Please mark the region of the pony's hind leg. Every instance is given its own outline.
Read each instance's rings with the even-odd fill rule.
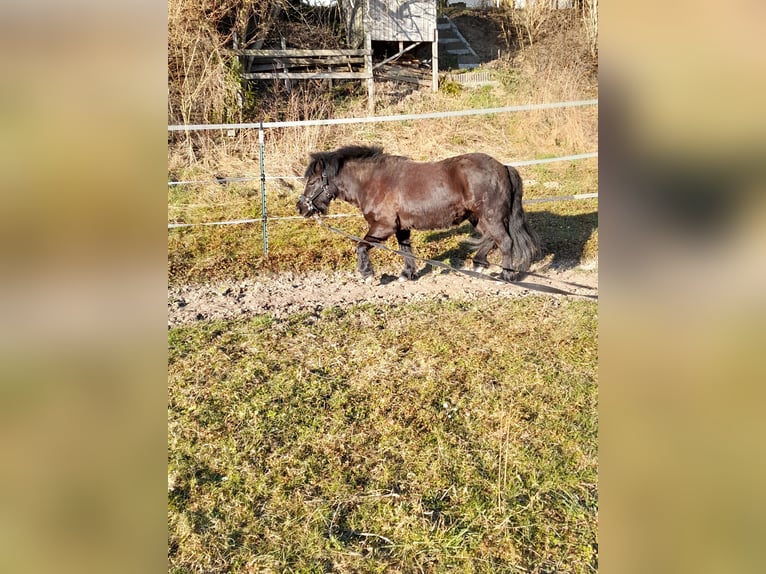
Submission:
[[[489,253],[495,246],[495,242],[493,238],[485,232],[484,226],[479,218],[474,214],[468,217],[470,222],[478,232],[483,235],[477,239],[470,239],[469,244],[477,250],[473,257],[473,262],[472,266],[474,271],[483,272],[489,267],[489,263],[487,257]]]
[[[403,229],[396,232],[396,236],[400,251],[404,252],[403,258],[405,264],[400,276],[400,280],[412,280],[414,276],[416,269],[415,259],[412,255],[412,249],[410,239],[410,230],[405,230]]]
[[[487,234],[485,234],[478,240],[476,244],[478,247],[476,252],[473,257],[473,269],[476,271],[483,272],[489,267],[489,263],[487,257],[489,253],[495,246],[495,242],[493,238]]]
[[[488,235],[492,237],[494,241],[490,242],[496,244],[500,250],[502,255],[502,270],[500,278],[504,281],[516,281],[520,278],[521,274],[513,268],[513,241],[507,229],[500,223],[486,225]]]

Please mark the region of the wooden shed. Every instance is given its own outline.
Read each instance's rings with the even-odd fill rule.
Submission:
[[[372,67],[377,68],[424,43],[431,43],[432,61],[431,60],[432,75],[431,84],[434,91],[438,88],[438,41],[437,18],[437,0],[339,0],[345,19],[349,41],[356,47],[364,46],[372,51],[372,42],[398,42],[398,52]]]
[[[370,0],[370,15],[369,28],[371,40],[376,41],[421,42],[433,42],[436,29],[437,11],[436,0]]]
[[[345,18],[349,40],[357,46],[361,46],[365,39],[365,16],[368,15],[370,40],[377,41],[433,42],[436,28],[437,10],[437,0],[339,0]]]
[[[396,73],[392,79],[430,85],[435,92],[438,88],[438,55],[437,0],[337,0],[341,6],[351,47],[346,49],[314,50],[287,48],[283,38],[282,49],[233,49],[232,53],[240,57],[243,69],[241,76],[243,80],[284,80],[289,89],[291,80],[361,80],[367,84],[370,113],[374,112],[374,76],[386,77],[386,66],[403,54],[424,43],[432,43],[431,79],[426,73]],[[398,52],[374,64],[372,41],[398,44]]]

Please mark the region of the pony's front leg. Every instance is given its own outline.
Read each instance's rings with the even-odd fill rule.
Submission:
[[[393,234],[393,230],[385,226],[378,226],[370,227],[367,233],[357,247],[358,270],[362,278],[366,283],[371,281],[374,275],[373,267],[370,261],[369,254],[370,249],[376,244],[382,244]]]
[[[414,276],[416,269],[415,259],[412,255],[412,249],[410,241],[410,230],[397,230],[396,236],[400,251],[404,252],[403,258],[404,258],[405,265],[399,277],[400,280],[412,280]]]
[[[367,282],[371,281],[374,275],[373,268],[369,256],[369,251],[372,247],[369,243],[359,242],[357,249],[357,261],[358,259],[357,269],[364,281]],[[373,239],[368,235],[365,236],[365,241]]]

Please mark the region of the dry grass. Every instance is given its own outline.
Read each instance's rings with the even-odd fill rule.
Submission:
[[[421,304],[393,307],[367,305],[299,315],[280,320],[265,315],[246,321],[196,326],[169,331],[169,566],[171,572],[593,572],[597,570],[596,383],[596,304],[532,297],[524,299]]]
[[[207,7],[200,1],[168,0],[168,77],[169,95],[168,123],[189,123],[227,121],[236,121],[231,112],[237,109],[236,95],[240,84],[227,65],[223,49],[225,40],[221,37],[216,28],[217,20],[214,16],[218,7],[218,13],[225,11],[225,6]],[[213,13],[212,17],[205,17],[209,11]],[[224,121],[224,111],[228,117]]]

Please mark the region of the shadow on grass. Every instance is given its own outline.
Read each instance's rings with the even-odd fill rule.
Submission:
[[[571,269],[580,264],[585,254],[585,248],[593,233],[598,227],[598,211],[574,215],[562,215],[546,211],[527,213],[530,226],[537,232],[541,241],[541,259],[553,255],[550,266],[562,270]],[[474,249],[467,241],[463,241],[456,247],[435,256],[431,259],[459,268],[472,256]],[[467,238],[477,238],[481,235],[467,222],[453,229],[429,233],[425,239],[425,243],[433,243],[460,236]],[[418,278],[434,272],[448,272],[441,269],[427,265],[416,274]]]
[[[586,246],[592,235],[598,228],[598,211],[574,215],[561,215],[546,211],[540,212],[531,212],[527,214],[530,225],[538,234],[541,240],[542,251],[541,258],[553,255],[551,266],[561,270],[573,268],[580,264],[584,256]]]

